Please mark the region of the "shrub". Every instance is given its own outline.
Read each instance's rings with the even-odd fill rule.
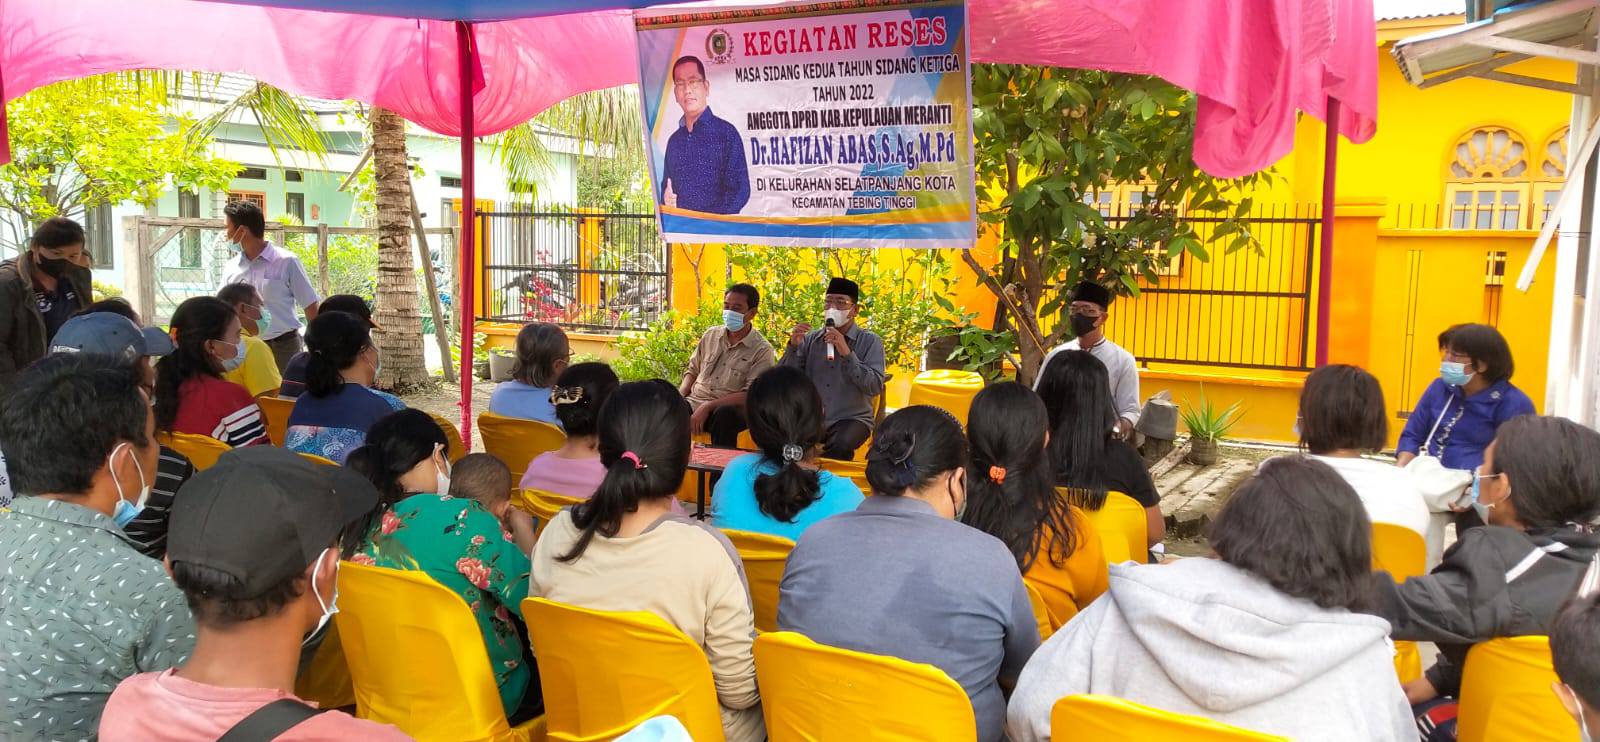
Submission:
[[[676,312],[670,312],[655,322],[645,331],[624,333],[615,344],[617,355],[611,366],[622,381],[635,381],[661,378],[675,385],[682,381],[689,359],[705,331],[722,322],[720,304],[703,303],[698,313],[686,316]]]

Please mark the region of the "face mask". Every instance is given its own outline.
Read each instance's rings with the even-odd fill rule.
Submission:
[[[224,235],[225,239],[227,239],[229,249],[234,252],[242,252],[243,248],[242,242],[236,240],[230,235]]]
[[[112,516],[114,522],[120,528],[124,528],[136,518],[145,507],[151,493],[151,487],[147,483],[137,456],[130,443],[122,443],[117,446],[107,458],[107,465],[118,493],[118,500]],[[122,447],[128,448],[140,478],[140,490],[136,502],[128,502],[122,484],[117,476],[111,460]]]
[[[373,383],[375,384],[381,373],[381,356],[375,346],[373,348],[374,360]]]
[[[1500,477],[1500,474],[1488,475],[1474,474],[1469,492],[1468,503],[1484,523],[1489,523],[1489,510],[1494,506],[1480,502],[1480,482],[1484,479]]]
[[[1446,383],[1452,386],[1461,387],[1468,383],[1474,374],[1466,370],[1465,364],[1445,361],[1440,364],[1440,378]]]
[[[849,320],[848,313],[845,309],[831,308],[825,309],[825,320],[831,320],[835,327],[843,327]]]
[[[436,494],[443,495],[449,495],[451,484],[451,479],[449,473],[449,464],[436,462]],[[440,457],[440,461],[445,461],[442,449],[436,452]]]
[[[1077,314],[1071,314],[1069,317],[1071,328],[1075,337],[1081,337],[1090,333],[1095,329],[1095,324],[1098,318]]]
[[[731,332],[739,332],[745,327],[745,318],[743,314],[733,310],[724,309],[723,312],[723,320],[726,328]]]
[[[272,317],[270,311],[264,307],[257,308],[261,316],[255,321],[258,335],[264,335],[270,326]]]
[[[238,344],[229,343],[225,341],[217,340],[216,342],[232,347],[234,350],[234,355],[227,359],[219,359],[219,362],[224,372],[230,372],[240,367],[244,361],[244,354],[241,350]]]
[[[65,274],[68,269],[72,266],[71,262],[65,259],[53,259],[36,256],[36,263],[42,272],[54,278],[59,278]]]
[[[951,498],[954,511],[954,520],[961,522],[968,507],[969,502],[965,495],[965,491],[963,497],[958,503],[954,496],[953,487],[954,477],[952,477],[949,493]]]
[[[328,549],[321,554],[313,567],[311,589],[317,600],[322,613],[315,628],[306,636],[302,643],[302,647],[320,633],[332,616],[340,611],[337,606],[338,589],[337,580],[338,564],[336,560],[334,583],[330,599],[325,603],[317,586],[317,579],[322,561],[329,553],[337,553],[332,549]]]

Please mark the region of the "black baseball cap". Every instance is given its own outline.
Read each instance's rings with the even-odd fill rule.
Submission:
[[[354,315],[363,320],[373,329],[382,331],[382,327],[374,321],[372,310],[369,304],[359,296],[348,294],[330,296],[323,300],[319,307],[319,311],[337,311],[344,312]]]
[[[286,449],[258,445],[225,452],[212,467],[198,473],[182,486],[171,509],[167,554],[171,562],[186,562],[222,571],[243,583],[247,597],[256,597],[298,575],[318,559],[347,525],[377,507],[379,493],[367,479],[343,468],[319,464]]]

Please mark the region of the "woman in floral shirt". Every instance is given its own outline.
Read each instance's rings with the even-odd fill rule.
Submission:
[[[448,497],[449,486],[444,433],[426,413],[404,409],[373,424],[363,446],[350,454],[346,465],[371,479],[383,495],[379,506],[358,531],[347,535],[346,545],[352,562],[398,569],[420,570],[462,597],[478,621],[508,719],[518,721],[540,708],[540,694],[524,655],[524,642],[516,611],[528,594],[530,558],[517,549],[512,536],[498,518],[476,501]],[[510,516],[512,529],[532,528],[525,518]]]

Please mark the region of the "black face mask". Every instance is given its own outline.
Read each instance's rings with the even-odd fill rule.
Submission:
[[[65,274],[72,264],[71,262],[65,259],[51,259],[45,258],[36,255],[35,260],[40,270],[50,277],[59,278]]]
[[[1075,314],[1070,315],[1071,328],[1075,337],[1081,337],[1093,331],[1098,318]]]

